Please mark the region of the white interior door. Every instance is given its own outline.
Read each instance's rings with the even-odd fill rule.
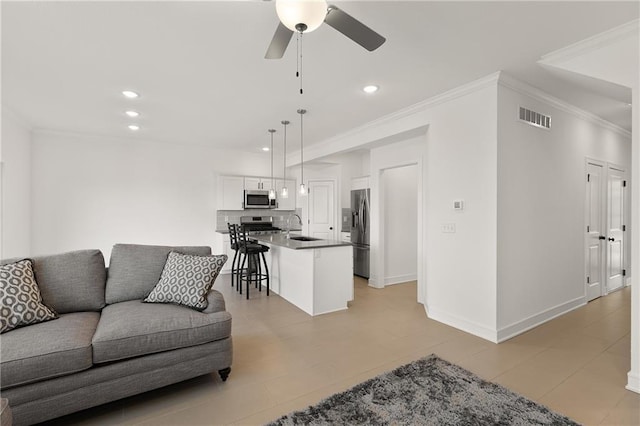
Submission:
[[[605,214],[604,203],[604,166],[597,164],[587,163],[586,190],[586,268],[587,296],[588,301],[592,300],[605,294],[604,281],[604,265],[605,259],[604,246],[605,234],[604,226],[605,222],[604,218]]]
[[[625,207],[624,202],[624,193],[625,179],[624,172],[609,166],[607,176],[607,236],[606,287],[607,291],[612,291],[622,287],[624,284],[624,211]]]
[[[316,238],[325,239],[335,239],[335,207],[334,203],[335,185],[334,181],[309,181],[309,235]]]

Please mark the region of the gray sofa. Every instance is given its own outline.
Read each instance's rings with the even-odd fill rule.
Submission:
[[[223,296],[213,289],[208,293],[208,307],[202,312],[172,304],[142,303],[143,299],[157,283],[169,252],[173,250],[188,254],[209,255],[210,247],[167,247],[117,244],[113,249],[108,271],[100,250],[86,250],[33,258],[34,272],[44,303],[60,314],[58,319],[15,329],[0,335],[0,385],[2,397],[9,399],[15,425],[36,423],[216,371],[226,381],[232,362],[231,315],[226,311]]]

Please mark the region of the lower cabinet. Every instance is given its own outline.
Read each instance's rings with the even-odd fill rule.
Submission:
[[[230,239],[229,234],[224,234],[216,232],[215,235],[214,251],[213,254],[225,254],[229,257],[227,261],[220,272],[225,274],[230,272],[233,259],[235,252],[230,245]]]

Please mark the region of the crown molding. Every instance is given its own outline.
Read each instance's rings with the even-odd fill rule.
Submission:
[[[389,136],[385,132],[375,131],[387,126],[394,125],[400,121],[406,120],[405,126],[395,132],[395,134],[404,133],[413,129],[422,127],[426,128],[428,124],[423,117],[415,117],[436,106],[467,95],[477,91],[497,84],[502,71],[499,71],[462,85],[412,105],[369,122],[345,132],[305,148],[305,156],[307,161],[324,156],[334,154],[347,150],[354,149],[358,146],[364,145]],[[372,131],[379,137],[354,144],[353,140]],[[299,150],[287,155],[287,163],[293,165],[299,164]]]
[[[585,39],[549,53],[542,56],[538,63],[545,65],[555,65],[574,58],[578,56],[583,55],[630,37],[638,37],[640,30],[640,19],[637,19]]]
[[[575,106],[567,102],[548,94],[540,89],[518,80],[503,72],[499,77],[498,85],[508,88],[522,94],[533,98],[537,100],[548,104],[558,109],[599,126],[607,129],[623,136],[631,138],[631,132],[604,119],[596,115]]]

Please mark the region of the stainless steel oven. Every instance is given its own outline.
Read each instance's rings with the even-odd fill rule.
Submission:
[[[244,190],[244,209],[267,209],[276,208],[277,204],[276,200],[270,200],[269,198],[268,191],[264,190]]]

